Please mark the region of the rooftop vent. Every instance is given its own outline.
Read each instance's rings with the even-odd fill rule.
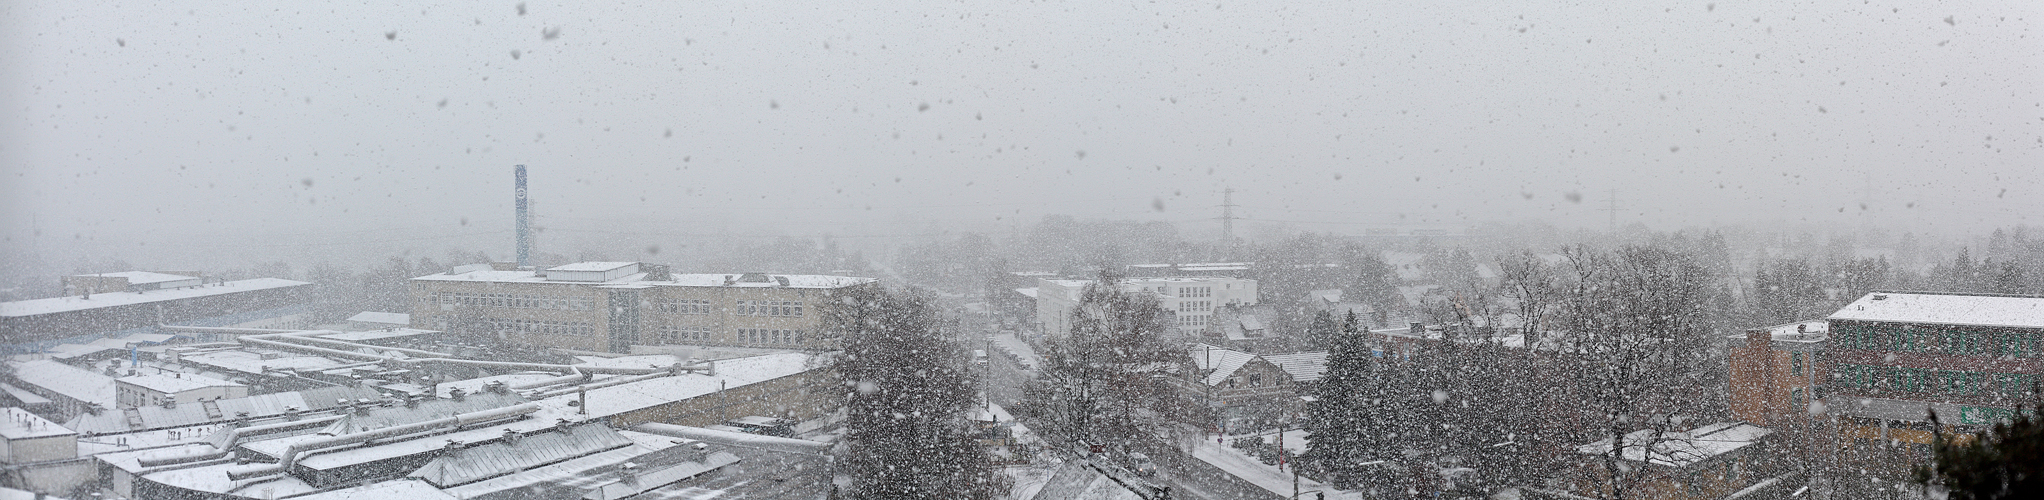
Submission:
[[[1883,294],[1872,294],[1872,300],[1886,300],[1888,295]]]

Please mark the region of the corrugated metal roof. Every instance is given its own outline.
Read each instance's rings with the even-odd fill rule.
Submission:
[[[629,446],[635,443],[607,426],[598,424],[572,427],[565,432],[547,431],[521,437],[512,442],[501,441],[465,449],[436,458],[407,476],[422,479],[442,489],[518,472],[579,457]]]
[[[304,391],[266,394],[242,398],[224,399],[167,408],[152,405],[123,411],[108,411],[98,415],[82,414],[67,422],[66,426],[83,433],[118,433],[146,429],[159,429],[233,420],[245,412],[249,418],[265,418],[284,414],[288,408],[296,408],[302,411],[314,411],[334,407],[338,398],[361,399],[374,399],[382,397],[373,387],[330,387]],[[139,416],[138,420],[130,421],[129,413]],[[208,411],[207,405],[213,406],[215,411]]]

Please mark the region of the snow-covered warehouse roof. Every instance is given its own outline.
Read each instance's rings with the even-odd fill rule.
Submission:
[[[170,409],[154,405],[116,411],[103,412],[99,415],[81,414],[66,422],[66,426],[83,433],[103,434],[178,427],[233,420],[245,412],[249,418],[262,418],[282,415],[292,408],[308,412],[320,411],[336,406],[339,399],[376,399],[382,396],[372,387],[327,387],[302,391],[265,394],[247,397],[206,401],[195,404],[182,404]]]
[[[1828,320],[1845,320],[1934,324],[1996,326],[2030,328],[2044,328],[2044,297],[1903,292],[1872,292],[1830,315]]]
[[[365,311],[347,318],[347,321],[354,322],[375,323],[397,325],[410,325],[410,315],[406,313],[380,312],[374,311]]]
[[[823,275],[789,275],[777,274],[765,275],[768,279],[757,281],[745,281],[746,273],[712,274],[670,274],[667,280],[647,280],[649,273],[639,272],[600,281],[573,281],[551,280],[537,272],[529,270],[503,271],[478,269],[459,272],[421,276],[412,279],[418,281],[585,284],[661,286],[795,288],[833,289],[876,282],[874,278]],[[597,264],[590,269],[619,263],[580,263],[554,268],[548,272],[565,268],[576,269],[568,272],[588,272],[601,273],[610,271],[580,271],[580,264]],[[780,285],[779,279],[787,279],[787,286]]]
[[[0,317],[17,317],[85,310],[98,308],[178,300],[262,290],[306,286],[312,283],[276,278],[258,278],[254,279],[224,282],[215,285],[135,292],[92,293],[90,300],[80,296],[70,296],[7,302],[0,302]]]
[[[36,386],[66,397],[86,403],[97,403],[108,409],[113,409],[117,393],[114,378],[50,360],[32,360],[18,363],[15,368],[16,378],[25,384]]]
[[[589,418],[608,417],[714,393],[721,389],[728,389],[802,373],[819,367],[820,355],[801,353],[778,353],[751,357],[713,361],[715,376],[694,371],[636,382],[588,390],[586,411]],[[560,408],[574,414],[578,409],[566,407],[566,403],[579,401],[580,394],[568,394],[545,399],[541,404]]]

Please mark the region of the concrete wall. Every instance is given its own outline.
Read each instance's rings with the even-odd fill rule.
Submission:
[[[23,490],[45,492],[64,495],[99,479],[99,472],[94,461],[88,458],[30,464],[16,467],[0,475],[0,482],[4,482],[6,486]]]
[[[0,463],[17,464],[73,459],[77,457],[76,434],[65,435],[22,439],[0,440]]]

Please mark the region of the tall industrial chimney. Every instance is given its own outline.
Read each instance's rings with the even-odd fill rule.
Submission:
[[[530,242],[526,166],[517,164],[515,172],[516,247],[516,265],[522,268],[530,265],[529,260],[529,254]]]

